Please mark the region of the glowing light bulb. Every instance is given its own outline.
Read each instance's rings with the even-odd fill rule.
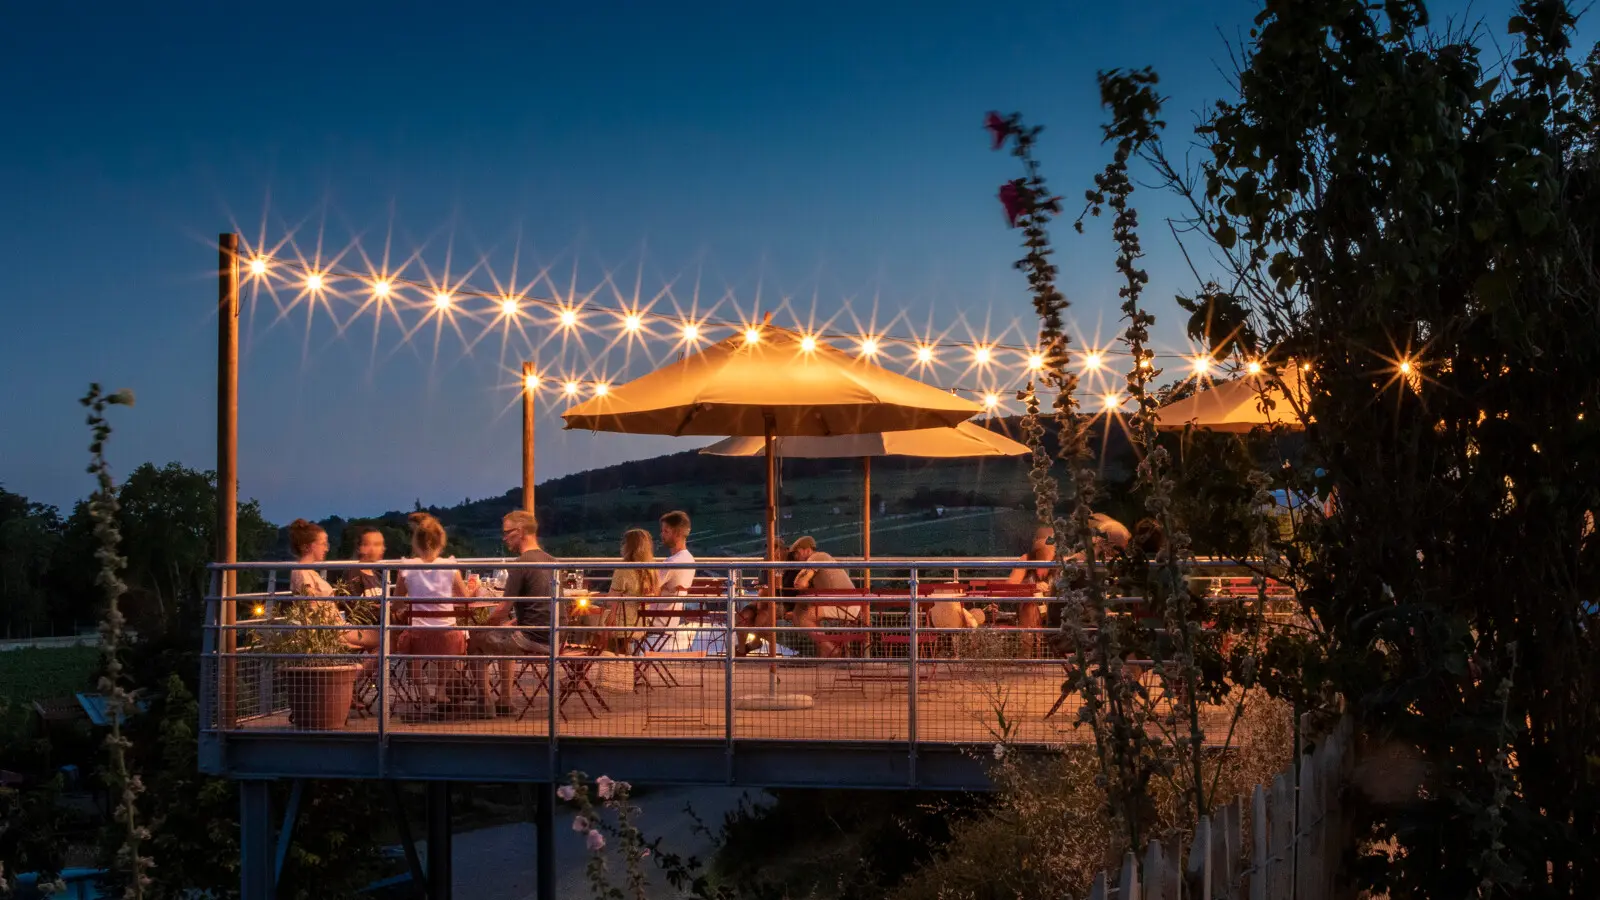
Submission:
[[[808,335],[801,338],[801,347],[803,352],[809,353],[816,351],[817,343],[815,337]]]
[[[560,311],[559,320],[561,326],[565,328],[572,328],[576,326],[578,322],[578,317],[576,311],[569,309]]]
[[[578,382],[569,380],[563,386],[563,392],[569,396],[576,396],[580,390],[580,386]]]
[[[1302,371],[1310,371],[1312,365],[1308,362],[1301,364]]]
[[[537,391],[540,380],[538,376],[534,374],[527,374],[524,379],[524,386],[526,391],[531,392]]]
[[[759,329],[755,328],[749,328],[744,333],[744,340],[746,344],[754,344],[759,342],[761,338],[761,333]]]
[[[595,397],[603,397],[609,394],[609,385],[605,383],[599,383],[594,386]]]
[[[636,314],[630,314],[624,318],[623,326],[625,330],[631,333],[638,332],[642,326],[642,320],[640,316]]]
[[[1044,358],[1043,354],[1037,353],[1031,353],[1027,358],[1027,369],[1030,371],[1036,371],[1041,370],[1044,366]]]
[[[1144,358],[1139,360],[1138,364],[1138,368],[1147,370],[1153,368],[1153,361],[1149,358]]]
[[[250,260],[249,265],[249,270],[252,275],[258,277],[265,275],[268,267],[267,261],[263,258],[258,257]]]
[[[307,277],[305,283],[307,289],[313,292],[323,290],[325,283],[325,279],[323,275],[319,273],[310,273]]]
[[[373,282],[372,288],[374,296],[380,299],[388,298],[392,292],[392,282],[388,279],[378,279]]]
[[[500,308],[502,313],[507,316],[512,316],[517,314],[519,310],[519,303],[517,298],[508,296],[502,299],[500,303]]]
[[[252,609],[254,615],[259,617],[264,615],[265,611],[264,605],[260,604],[256,604]]]
[[[1211,365],[1211,359],[1207,356],[1196,356],[1192,362],[1194,373],[1198,376],[1203,376],[1209,373]]]
[[[697,325],[691,324],[687,324],[682,328],[682,333],[684,341],[694,341],[698,339],[700,335],[700,331]]]
[[[927,364],[932,362],[934,358],[934,351],[932,347],[928,346],[922,346],[917,349],[916,354],[916,358],[919,363]]]
[[[989,347],[977,347],[974,351],[973,356],[974,362],[979,365],[986,365],[990,363],[992,358],[992,353]]]
[[[1413,367],[1409,360],[1402,360],[1399,364],[1398,368],[1400,373],[1403,375],[1408,375],[1412,373]]]
[[[1260,362],[1253,360],[1247,363],[1247,373],[1251,375],[1259,375],[1264,370]]]
[[[1108,412],[1118,409],[1122,403],[1120,396],[1114,393],[1108,393],[1103,396],[1102,401],[1104,410]]]
[[[873,357],[878,353],[880,348],[879,343],[875,338],[868,337],[863,339],[860,343],[861,355],[868,357]]]
[[[441,310],[449,309],[453,303],[453,298],[451,294],[447,292],[436,292],[433,299],[435,308]]]
[[[986,409],[993,410],[998,407],[1000,401],[997,394],[991,392],[985,394],[983,398],[983,404]]]
[[[1083,366],[1085,370],[1090,371],[1098,370],[1102,365],[1102,355],[1097,352],[1092,352],[1087,354],[1083,358]]]

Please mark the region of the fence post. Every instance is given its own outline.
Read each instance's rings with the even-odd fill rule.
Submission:
[[[1295,831],[1295,794],[1290,772],[1282,772],[1275,777],[1272,786],[1268,814],[1270,844],[1268,850],[1267,877],[1267,900],[1290,900],[1294,887],[1293,879]]]
[[[1089,895],[1087,900],[1110,900],[1107,896],[1107,883],[1105,870],[1101,870],[1095,875]]]
[[[1217,875],[1222,881],[1221,894],[1229,900],[1240,900],[1241,888],[1239,876],[1241,852],[1241,808],[1242,798],[1236,796],[1215,817],[1221,828],[1221,840],[1216,842],[1218,866]]]
[[[1209,816],[1203,816],[1199,819],[1187,856],[1187,882],[1191,888],[1191,900],[1212,900],[1212,881],[1213,843],[1214,837]]]
[[[1118,885],[1118,900],[1142,900],[1140,879],[1135,854],[1129,850],[1125,855]],[[1155,841],[1151,843],[1156,846],[1159,854],[1159,848]]]
[[[380,597],[378,647],[378,669],[376,683],[377,695],[375,704],[377,719],[379,774],[381,778],[387,776],[387,753],[388,721],[391,712],[390,695],[390,657],[389,653],[391,617],[390,569],[378,569],[383,584]]]
[[[1253,789],[1251,801],[1252,809],[1252,858],[1249,873],[1249,900],[1267,900],[1267,869],[1269,856],[1268,807],[1266,789],[1258,783]]]

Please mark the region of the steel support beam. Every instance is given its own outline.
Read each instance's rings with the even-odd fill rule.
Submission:
[[[276,893],[274,866],[274,840],[271,816],[270,782],[261,780],[244,780],[239,783],[240,806],[241,900],[274,900]]]
[[[431,780],[427,785],[427,872],[429,900],[450,900],[452,887],[452,804],[451,783]]]

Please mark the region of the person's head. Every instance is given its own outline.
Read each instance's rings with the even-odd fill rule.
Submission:
[[[288,533],[291,551],[298,561],[320,561],[326,558],[329,547],[327,535],[323,527],[299,517],[288,526]]]
[[[789,558],[798,561],[808,561],[816,551],[816,542],[812,536],[802,536],[794,541],[789,550]]]
[[[384,558],[386,551],[386,543],[383,533],[378,527],[368,525],[358,527],[356,535],[356,558],[363,562],[375,562],[380,561]]]
[[[1151,518],[1145,518],[1135,524],[1130,545],[1145,557],[1154,559],[1164,548],[1166,540],[1163,530],[1159,522]]]
[[[1131,537],[1129,530],[1122,523],[1104,514],[1096,513],[1089,516],[1089,524],[1095,544],[1097,555],[1103,557],[1111,553],[1121,553],[1126,551]]]
[[[1028,552],[1031,558],[1040,560],[1053,558],[1054,527],[1043,525],[1036,528],[1032,537]]]
[[[426,512],[415,512],[408,516],[411,533],[411,544],[414,557],[427,561],[432,561],[443,551],[447,539],[445,530],[437,518]]]
[[[621,547],[621,557],[624,562],[654,562],[653,543],[651,535],[644,529],[635,528],[627,530],[624,534]]]
[[[660,528],[660,538],[663,545],[674,551],[682,548],[686,545],[691,528],[691,523],[688,514],[680,510],[674,510],[663,515],[659,520]]]
[[[519,554],[538,547],[538,522],[534,513],[527,510],[515,510],[505,515],[502,520],[502,537],[507,548]]]

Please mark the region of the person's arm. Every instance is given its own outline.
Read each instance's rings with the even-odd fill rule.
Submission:
[[[408,597],[407,582],[404,571],[397,573],[396,583],[391,596],[394,597]]]
[[[1013,569],[1007,579],[1007,582],[1011,584],[1021,584],[1025,582],[1028,569],[1022,568]],[[1020,558],[1024,561],[1028,561],[1028,557],[1025,555]]]
[[[512,610],[512,603],[509,601],[503,601],[491,609],[487,620],[487,624],[492,625],[503,625],[510,621]]]
[[[473,596],[468,589],[465,581],[459,572],[453,572],[452,589],[452,596],[459,598],[467,598]]]

